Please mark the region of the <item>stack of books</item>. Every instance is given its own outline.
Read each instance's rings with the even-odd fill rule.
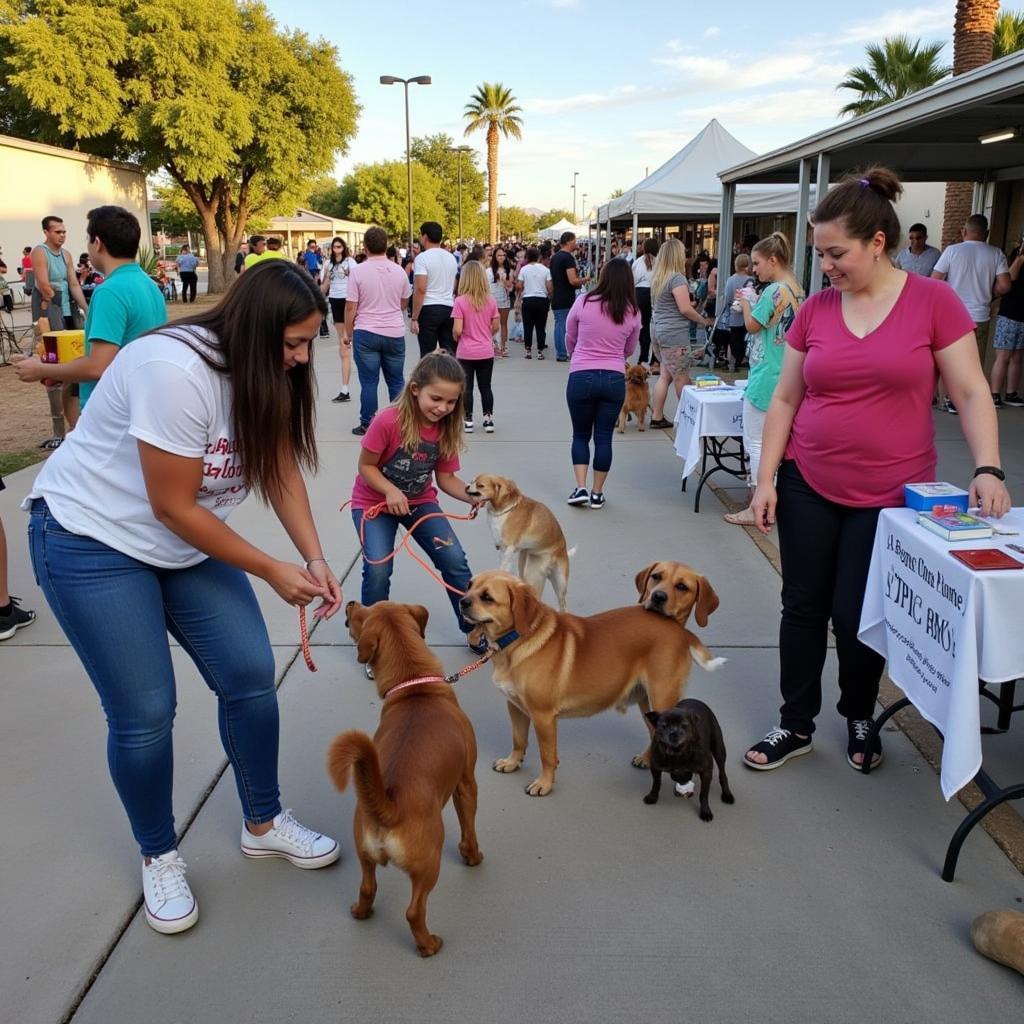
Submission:
[[[712,374],[700,374],[693,378],[694,385],[700,390],[716,389],[730,387],[722,379]]]
[[[917,523],[932,532],[949,541],[958,541],[988,538],[993,535],[993,528],[986,522],[950,506],[937,505],[929,512],[918,514]]]

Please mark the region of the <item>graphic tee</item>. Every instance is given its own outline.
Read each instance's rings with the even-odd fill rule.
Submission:
[[[362,448],[380,456],[378,466],[385,478],[407,496],[410,506],[437,501],[437,492],[431,480],[436,472],[455,473],[461,466],[457,456],[447,459],[440,455],[440,425],[420,426],[420,442],[412,452],[402,446],[397,408],[389,406],[376,414],[361,442]],[[353,509],[367,509],[384,501],[384,495],[369,485],[358,473],[353,488],[351,501]]]
[[[109,365],[93,393],[88,412],[44,466],[22,508],[27,510],[33,498],[44,498],[54,516],[69,532],[90,537],[145,564],[168,569],[188,568],[208,557],[157,521],[148,498],[138,448],[139,440],[181,457],[203,460],[203,478],[195,500],[222,520],[247,496],[242,455],[232,427],[232,387],[230,378],[210,367],[185,339],[215,358],[210,333],[200,328],[179,328],[174,335],[147,335],[126,346]]]

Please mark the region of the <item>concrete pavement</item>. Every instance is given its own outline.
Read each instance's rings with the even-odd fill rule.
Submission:
[[[478,737],[482,866],[467,870],[457,858],[455,816],[449,812],[446,860],[429,908],[430,927],[446,939],[441,955],[425,962],[416,957],[404,918],[408,880],[394,868],[381,871],[376,915],[367,923],[348,916],[360,877],[351,842],[352,795],[335,793],[322,769],[327,743],[341,728],[375,729],[380,705],[356,661],[340,617],[314,631],[315,676],[298,659],[295,614],[259,584],[281,678],[281,790],[300,820],[338,836],[344,847],[340,865],[308,874],[280,862],[245,862],[237,851],[239,808],[217,735],[214,699],[179,651],[176,803],[181,849],[202,908],[198,927],[178,937],[158,936],[140,918],[138,856],[106,772],[104,728],[97,699],[30,577],[17,502],[29,488],[34,468],[9,477],[0,507],[12,548],[12,589],[38,611],[40,621],[0,647],[0,787],[7,826],[0,833],[6,876],[0,894],[0,986],[4,1022],[146,1022],[308,1020],[609,1022],[657,1018],[820,1022],[1015,1019],[1024,990],[1020,977],[974,954],[967,931],[974,915],[1024,899],[1023,878],[980,829],[967,842],[954,886],[937,877],[946,842],[964,810],[941,799],[936,776],[901,732],[886,732],[886,764],[867,780],[845,766],[845,727],[834,713],[835,665],[830,655],[815,753],[769,776],[749,772],[738,762],[745,747],[777,719],[778,575],[742,530],[724,524],[710,494],[699,517],[679,488],[679,465],[665,432],[618,434],[605,511],[573,510],[563,505],[570,486],[564,364],[523,360],[515,344],[495,372],[497,434],[471,436],[463,472],[500,471],[552,507],[577,550],[569,590],[570,609],[584,614],[635,601],[633,575],[656,557],[680,558],[708,574],[723,601],[701,638],[729,663],[713,676],[694,669],[689,692],[711,702],[723,725],[736,804],[728,808],[713,794],[714,823],[700,823],[694,803],[666,797],[654,808],[641,803],[650,777],[628,766],[645,737],[637,712],[561,723],[559,783],[550,798],[532,801],[521,792],[538,762],[532,744],[523,772],[500,777],[488,765],[510,747],[507,713],[484,668],[458,685]],[[328,402],[337,389],[335,345],[319,343],[323,472],[309,487],[325,547],[339,574],[353,562],[357,551],[351,520],[336,511],[349,492],[357,455],[356,408]],[[470,660],[445,596],[419,567],[401,555],[392,596],[430,607],[428,639],[452,669]],[[272,516],[251,498],[231,522],[253,541],[286,555],[288,543]],[[938,418],[944,475],[962,479],[966,455],[953,417]],[[497,564],[483,521],[457,527],[474,571]],[[985,739],[1002,777],[1021,776],[1021,726],[1008,737]],[[1024,463],[1016,440],[1005,457],[1020,504]],[[358,564],[345,581],[346,598],[358,597]]]

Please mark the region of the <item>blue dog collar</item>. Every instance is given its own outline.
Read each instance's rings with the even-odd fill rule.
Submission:
[[[499,650],[503,650],[520,638],[520,634],[517,631],[513,630],[497,638],[495,642]]]

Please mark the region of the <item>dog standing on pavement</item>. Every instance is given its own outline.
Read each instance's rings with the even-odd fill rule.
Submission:
[[[645,432],[647,412],[652,410],[647,380],[650,374],[648,369],[643,363],[632,365],[627,364],[625,373],[626,389],[625,399],[618,420],[617,432],[621,434],[625,431],[627,416],[631,413],[637,418],[639,432]]]
[[[486,506],[488,521],[496,547],[500,552],[500,568],[507,572],[516,573],[532,587],[538,597],[542,597],[545,581],[549,581],[556,595],[560,611],[566,611],[566,597],[569,575],[569,560],[576,548],[569,550],[562,530],[556,518],[547,506],[524,495],[513,480],[496,475],[483,474],[475,477],[468,486],[467,493]]]
[[[645,716],[653,727],[650,767],[652,778],[652,788],[643,799],[646,804],[655,804],[659,797],[662,773],[666,771],[677,785],[687,785],[694,774],[700,777],[699,814],[702,821],[709,822],[714,818],[709,805],[709,794],[714,767],[717,763],[723,803],[732,804],[735,799],[730,789],[725,768],[726,750],[720,725],[712,710],[704,702],[694,699],[683,699],[667,711],[649,711]]]
[[[330,744],[326,770],[339,790],[344,791],[353,772],[357,797],[353,826],[356,849],[363,872],[358,899],[351,907],[352,916],[361,920],[371,916],[377,888],[375,868],[392,862],[409,875],[413,890],[406,917],[421,957],[436,955],[442,945],[442,937],[430,933],[426,921],[426,902],[438,879],[444,840],[443,809],[451,798],[461,827],[459,851],[466,865],[478,865],[483,859],[474,829],[477,800],[475,769],[477,750],[473,728],[445,677],[442,665],[423,640],[429,613],[425,607],[382,602],[368,608],[351,601],[346,608],[346,621],[361,664],[371,664],[382,705],[380,723],[373,738],[355,729],[341,734]]]

